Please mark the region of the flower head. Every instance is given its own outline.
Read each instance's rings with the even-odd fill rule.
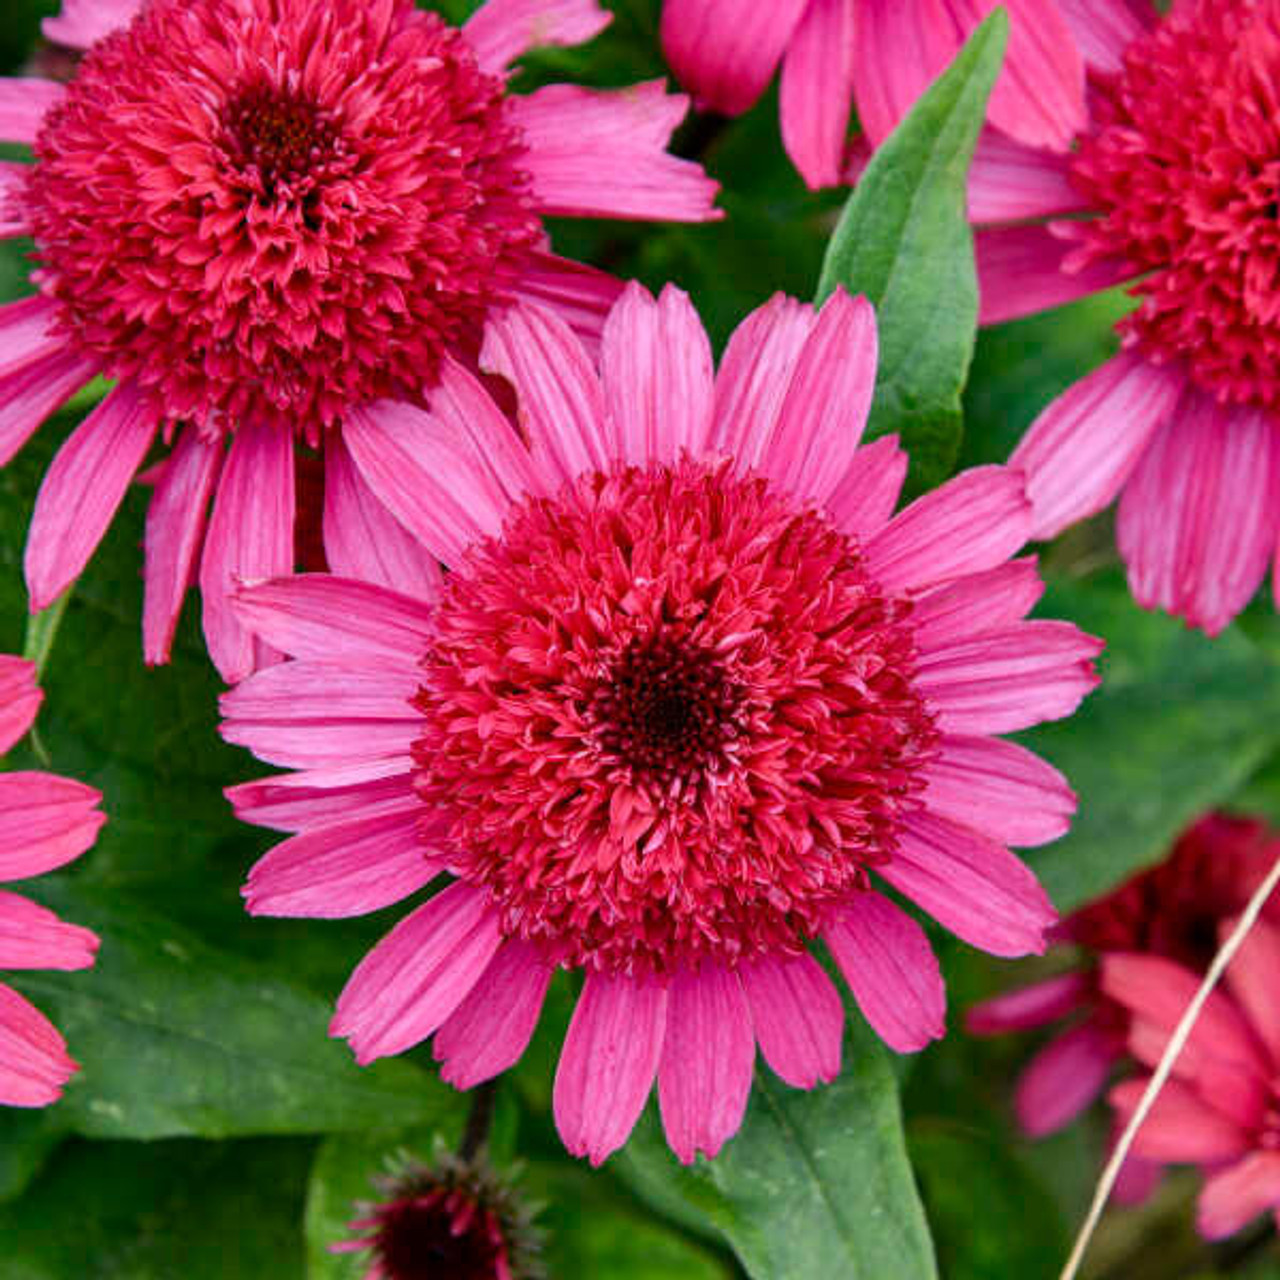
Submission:
[[[882,892],[890,885],[973,944],[1007,956],[1039,950],[1054,912],[1030,872],[1003,845],[1049,841],[1065,830],[1075,799],[1054,769],[993,735],[1069,713],[1092,686],[1099,643],[1066,623],[1021,620],[1042,590],[1032,561],[1007,561],[1025,537],[1027,511],[1018,476],[998,467],[968,472],[893,517],[907,461],[891,438],[859,447],[876,371],[872,309],[839,291],[819,313],[779,296],[745,320],[714,374],[707,337],[683,294],[669,288],[658,301],[633,285],[609,315],[599,376],[576,335],[545,309],[515,307],[491,326],[481,364],[515,386],[520,436],[469,372],[448,363],[431,415],[393,404],[362,410],[347,432],[352,451],[399,486],[396,513],[449,567],[448,577],[413,596],[320,575],[248,588],[236,600],[247,626],[295,660],[256,674],[225,697],[226,737],[300,773],[231,790],[242,818],[296,833],[254,867],[246,891],[251,911],[290,915],[348,915],[387,905],[447,871],[456,879],[404,919],[361,964],[340,999],[332,1031],[349,1038],[361,1062],[405,1049],[433,1033],[446,1080],[466,1088],[514,1064],[531,1036],[554,968],[586,974],[554,1085],[557,1123],[569,1148],[598,1162],[625,1140],[656,1076],[668,1138],[683,1160],[715,1152],[738,1125],[749,1093],[755,1043],[781,1078],[805,1088],[838,1073],[843,1016],[838,994],[807,948],[823,938],[872,1024],[894,1048],[913,1051],[943,1033],[944,989],[923,930]]]
[[[84,853],[94,842],[105,818],[97,809],[101,794],[82,784],[42,772],[0,771],[0,881],[25,879],[59,868]],[[11,987],[0,983],[0,1104],[23,1107],[43,1107],[55,1101],[78,1065],[68,1056],[65,1041],[49,1021]],[[92,966],[99,941],[89,930],[60,921],[51,911],[7,890],[0,892],[0,970],[46,969],[75,970]],[[0,654],[0,758],[28,732],[42,701],[31,662]]]
[[[0,234],[33,236],[40,296],[0,309],[0,463],[9,459],[50,411],[98,372],[119,384],[56,458],[37,503],[25,563],[34,608],[44,607],[81,571],[157,435],[175,447],[158,474],[147,538],[146,657],[164,661],[212,496],[215,504],[199,571],[211,654],[229,680],[261,661],[224,599],[236,579],[288,572],[294,565],[295,452],[325,456],[325,546],[332,567],[402,584],[396,570],[421,575],[403,532],[342,444],[345,419],[362,405],[388,398],[421,405],[431,395],[445,353],[474,362],[487,318],[520,297],[539,297],[595,337],[618,283],[547,252],[543,215],[707,219],[714,187],[699,168],[662,150],[685,105],[656,83],[610,93],[554,85],[521,98],[507,92],[507,67],[534,43],[580,43],[609,21],[593,0],[489,0],[461,30],[406,0],[148,0],[103,11],[73,4],[49,30],[63,41],[94,41],[67,86],[39,80],[0,81],[0,128],[8,139],[33,145],[34,166],[5,166],[0,198]]]
[[[1012,144],[979,156],[971,183],[971,217],[982,226],[977,238],[983,320],[990,323],[1039,310],[1127,280],[1138,305],[1119,325],[1123,351],[1049,405],[1011,459],[1027,472],[1037,537],[1048,537],[1119,498],[1118,541],[1135,596],[1144,606],[1165,608],[1213,634],[1225,627],[1255,592],[1280,541],[1280,387],[1275,374],[1280,328],[1274,281],[1280,243],[1273,210],[1280,134],[1270,103],[1280,91],[1280,5],[1273,0],[1190,0],[1162,16],[1125,0],[1105,0],[1081,20],[1081,45],[1107,51],[1093,71],[1090,118],[1071,154],[1057,155]]]

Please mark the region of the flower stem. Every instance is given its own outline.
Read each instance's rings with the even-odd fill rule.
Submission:
[[[463,1161],[471,1161],[485,1145],[493,1118],[497,1089],[497,1079],[478,1085],[473,1092],[471,1107],[458,1154]]]

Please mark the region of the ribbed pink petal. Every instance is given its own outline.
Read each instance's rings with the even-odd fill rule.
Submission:
[[[672,979],[668,993],[667,1022],[658,1074],[659,1102],[668,1143],[681,1162],[689,1165],[699,1152],[711,1159],[740,1127],[751,1089],[755,1049],[750,1012],[738,973],[708,964],[696,972],[681,971]]]
[[[670,155],[665,149],[672,134],[688,112],[688,98],[666,92],[664,80],[656,80],[617,90],[595,90],[560,84],[548,86],[527,95],[507,98],[511,118],[523,131],[529,148],[522,164],[531,181],[531,197],[542,213],[557,216],[702,222],[722,216],[712,205],[720,186],[697,163]]]
[[[0,374],[0,466],[7,465],[46,418],[92,378],[97,370],[95,362],[64,348],[53,346],[47,352]],[[0,330],[0,339],[5,343],[4,354],[0,354],[0,369],[9,364],[13,348],[8,346],[13,334]]]
[[[1069,154],[1026,146],[988,126],[980,136],[968,178],[968,215],[972,224],[985,225],[1045,218],[1087,210],[1087,202],[1069,178],[1071,159]]]
[[[88,929],[61,921],[55,913],[12,892],[0,891],[0,969],[10,970],[26,969],[77,970],[92,966],[99,943],[97,936]]]
[[[1157,18],[1156,10],[1148,0],[1056,0],[1057,7],[1070,28],[1086,62],[1091,67],[1107,73],[1117,73],[1123,69],[1123,54],[1126,48],[1146,31]]]
[[[40,294],[0,306],[0,378],[7,379],[10,375],[43,358],[66,350],[66,337],[56,332],[55,323],[60,311],[60,305]]]
[[[27,733],[35,719],[43,698],[42,691],[37,687],[35,663],[14,656],[0,654],[0,756],[6,752]]]
[[[717,374],[713,424],[707,447],[714,452],[732,455],[744,466],[757,467],[773,435],[791,378],[817,318],[812,307],[777,293],[747,316],[730,337]]]
[[[422,599],[434,599],[438,594],[442,579],[439,563],[425,546],[415,540],[373,493],[355,465],[339,433],[330,432],[325,447],[323,536],[326,562],[335,575],[370,582]]]
[[[402,812],[411,802],[414,793],[410,759],[382,763],[384,777],[365,777],[345,783],[318,785],[316,772],[306,771],[270,777],[226,788],[223,792],[241,821],[283,832],[295,833],[336,821],[352,821]],[[331,781],[321,774],[321,782]]]
[[[1027,476],[1027,492],[1033,507],[1033,537],[1047,540],[1078,520],[1102,510],[1115,498],[1134,470],[1155,433],[1168,422],[1186,385],[1181,372],[1153,365],[1137,354],[1126,352],[1116,356],[1063,393],[1040,414],[1010,458],[1010,465],[1022,469]]]
[[[859,447],[875,387],[878,344],[874,311],[865,297],[852,297],[839,287],[824,304],[797,360],[774,430],[760,459],[760,469],[778,485],[801,499],[824,505],[837,492]]]
[[[1079,630],[1074,624],[1053,620],[1033,620],[929,652],[921,657],[916,683],[937,714],[939,727],[952,734],[990,734],[1010,732],[1069,715],[1099,682],[1093,662],[1106,643]]]
[[[1004,0],[1010,19],[1010,33],[1004,66],[991,95],[988,114],[992,123],[1025,145],[1065,150],[1086,125],[1085,70],[1081,53],[1054,0]],[[943,0],[963,33],[969,34],[1002,0]]]
[[[764,91],[810,0],[772,0],[765,5],[756,0],[664,0],[661,22],[661,37],[664,54],[678,81],[692,92],[700,107],[735,116],[749,109]]]
[[[1247,603],[1262,580],[1280,533],[1280,443],[1271,413],[1222,405],[1204,393],[1189,390],[1168,422],[1154,437],[1121,496],[1116,542],[1128,568],[1131,591],[1142,606],[1163,608],[1212,635],[1222,630]]]
[[[487,894],[459,881],[445,889],[400,922],[360,963],[339,998],[329,1034],[348,1038],[360,1064],[408,1049],[433,1033],[457,1008],[482,975],[502,942],[497,911],[490,905]]]
[[[158,423],[155,411],[144,403],[133,384],[122,384],[103,400],[61,447],[42,482],[31,521],[24,560],[24,568],[33,610],[45,609],[80,574],[103,537],[155,435]]]
[[[0,238],[9,238],[31,234],[30,222],[21,202],[21,197],[29,170],[28,165],[11,162],[0,162]]]
[[[1057,921],[1056,913],[1032,871],[1004,847],[970,829],[924,812],[909,819],[890,863],[876,870],[890,884],[959,937],[993,955],[1012,957],[1045,951],[1045,930]]]
[[[843,532],[863,540],[873,537],[888,523],[897,504],[908,469],[908,456],[898,445],[898,436],[889,434],[858,450],[844,475],[827,501],[828,512]]]
[[[993,325],[1050,309],[1117,285],[1136,274],[1125,263],[1111,260],[1093,263],[1078,270],[1064,270],[1064,261],[1075,249],[1074,242],[1054,234],[1050,224],[984,228],[975,234],[975,250],[980,296],[979,324]]]
[[[857,0],[809,0],[804,16],[793,34],[783,61],[780,89],[781,132],[787,152],[811,190],[840,184],[853,102]]]
[[[922,653],[1012,625],[1022,619],[1042,596],[1044,588],[1035,556],[999,565],[993,569],[965,576],[918,598],[912,616],[918,647]]]
[[[589,973],[568,1028],[554,1081],[553,1108],[557,1128],[568,1151],[575,1156],[585,1156],[597,1167],[627,1139],[644,1106],[661,1058],[667,1018],[668,990],[655,978]]]
[[[882,586],[890,590],[914,591],[952,578],[989,569],[1003,563],[1028,540],[1031,506],[1025,497],[1023,477],[1006,467],[985,466],[968,469],[907,507],[865,545],[870,569]]]
[[[693,456],[701,455],[710,428],[714,383],[714,367],[710,341],[687,295],[668,284],[657,301],[641,286],[633,281],[614,308],[605,327],[602,351],[602,377],[608,408],[609,437],[606,443],[609,455],[633,464],[674,463],[685,449]]]
[[[248,423],[236,429],[218,488],[204,546],[200,574],[204,634],[215,666],[228,683],[233,683],[274,658],[274,652],[251,636],[236,616],[229,597],[242,583],[282,576],[293,568],[295,495],[293,443],[288,433],[272,426]]]
[[[29,144],[34,142],[40,126],[46,113],[61,100],[65,93],[65,88],[54,81],[36,78],[0,77],[0,141]]]
[[[625,283],[612,275],[596,268],[548,253],[534,253],[512,290],[516,299],[550,309],[569,325],[591,350],[597,350],[609,312],[622,293]]]
[[[1209,1178],[1200,1195],[1197,1207],[1197,1228],[1203,1236],[1211,1240],[1222,1239],[1231,1235],[1263,1212],[1280,1207],[1280,1154],[1272,1152],[1253,1152],[1233,1166]]]
[[[929,810],[941,816],[983,832],[1000,842],[1020,846],[1038,846],[1066,834],[1077,805],[1076,795],[1058,770],[1021,746],[993,738],[944,735],[940,754],[926,769],[927,789],[922,799]]]
[[[39,772],[0,772],[0,882],[40,875],[74,860],[92,846],[106,817],[96,809],[102,798],[97,790],[73,780]]]
[[[940,968],[921,926],[877,892],[859,893],[831,914],[822,934],[867,1021],[887,1044],[899,1053],[915,1052],[945,1035],[946,994]]]
[[[1204,1162],[1230,1160],[1245,1154],[1249,1147],[1249,1135],[1219,1112],[1208,1106],[1192,1087],[1177,1080],[1167,1080],[1138,1132],[1132,1149],[1142,1157],[1161,1161],[1184,1162]],[[1151,1078],[1145,1076],[1121,1082],[1107,1096],[1121,1125],[1127,1124],[1136,1110]]]
[[[507,505],[467,443],[429,414],[407,404],[385,401],[351,409],[344,420],[344,441],[363,478],[378,499],[406,529],[445,564],[456,563],[467,547],[487,534],[499,534]]]
[[[825,972],[809,954],[784,959],[767,956],[740,967],[740,975],[750,1007],[755,1034],[762,1053],[772,1070],[787,1083],[802,1089],[812,1089],[819,1081],[830,1082],[839,1075],[845,1015],[840,995]]]
[[[1226,971],[1226,981],[1236,1001],[1249,1019],[1255,1033],[1269,1051],[1273,1065],[1280,1067],[1280,930],[1265,920],[1257,920]],[[1222,944],[1238,922],[1232,920],[1219,923],[1219,940]]]
[[[548,310],[526,305],[509,308],[488,325],[480,361],[483,368],[507,378],[516,388],[519,405],[519,419],[536,459],[564,482],[574,479],[586,472],[604,469],[609,459],[605,420],[605,395],[587,351],[565,323]]]
[[[44,1015],[11,988],[0,983],[0,1105],[24,1107],[44,1107],[61,1097],[62,1087],[78,1067],[67,1054],[65,1041]]]
[[[434,1056],[441,1064],[441,1078],[460,1089],[468,1089],[496,1076],[514,1065],[524,1052],[537,1025],[553,971],[531,944],[512,938],[505,941],[471,992],[440,1027],[433,1041]]]
[[[1014,1106],[1019,1125],[1028,1136],[1041,1137],[1057,1131],[1074,1119],[1102,1093],[1113,1065],[1120,1055],[1115,1040],[1090,1022],[1086,1022],[1053,1038],[1037,1052],[1019,1076],[1015,1091]]]
[[[234,607],[243,624],[274,647],[299,658],[330,659],[385,660],[409,670],[423,656],[433,631],[431,603],[411,598],[375,584],[318,574],[293,576],[240,589],[234,597]]]
[[[287,768],[326,768],[345,764],[408,759],[413,745],[422,735],[421,722],[413,720],[335,718],[319,723],[274,723],[269,721],[229,720],[220,727],[220,734],[226,741],[248,748],[264,762]]]
[[[444,860],[426,843],[419,826],[425,807],[411,795],[402,800],[398,812],[337,822],[301,833],[275,846],[252,867],[242,893],[252,915],[341,919],[379,910],[420,890],[444,869]]]
[[[208,440],[192,427],[182,433],[156,484],[148,510],[145,543],[145,591],[143,621],[144,660],[150,665],[168,663],[180,610],[191,580],[209,505],[224,456],[220,442]]]
[[[500,75],[521,56],[531,49],[550,46],[573,46],[590,41],[610,23],[612,17],[594,0],[486,0],[464,25],[463,31],[482,69],[491,74]]]
[[[48,41],[79,49],[86,49],[112,31],[128,23],[141,6],[143,0],[63,0],[60,15],[42,20],[42,32]]]
[[[971,1035],[987,1036],[1034,1029],[1065,1016],[1081,1006],[1090,998],[1093,988],[1087,977],[1081,973],[1067,973],[1007,992],[974,1005],[965,1014],[965,1029]]]

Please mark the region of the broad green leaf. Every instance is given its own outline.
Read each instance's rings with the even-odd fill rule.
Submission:
[[[360,1069],[346,1046],[328,1037],[329,1003],[288,983],[266,968],[211,948],[190,932],[118,895],[76,883],[33,882],[28,893],[66,918],[94,929],[104,939],[95,969],[79,973],[22,973],[11,980],[59,1025],[82,1066],[54,1113],[67,1128],[88,1136],[140,1138],[302,1133],[407,1125],[435,1115],[439,1105],[434,1079],[406,1061],[388,1061]]]
[[[972,235],[966,213],[966,178],[992,87],[1000,69],[1008,32],[1008,17],[998,9],[977,30],[949,68],[919,100],[909,115],[874,155],[848,201],[830,243],[817,289],[822,302],[839,285],[868,297],[877,310],[881,358],[867,438],[897,432],[911,457],[912,487],[919,492],[944,480],[955,462],[962,435],[961,396],[972,356],[979,303]]]
[[[1064,771],[1081,800],[1070,834],[1055,843],[1026,855],[1060,910],[1066,913],[1164,856],[1179,831],[1202,812],[1229,799],[1280,744],[1280,667],[1234,627],[1213,640],[1167,616],[1138,609],[1119,574],[1110,571],[1085,580],[1054,582],[1040,611],[1045,617],[1067,617],[1108,642],[1100,666],[1104,683],[1071,718],[1023,734],[1023,741]]]
[[[223,1143],[176,1141],[157,1143],[68,1143],[22,1200],[0,1208],[0,1272],[6,1280],[262,1280],[303,1280],[303,1245],[298,1223],[312,1142],[280,1139]]]
[[[744,1126],[715,1159],[681,1170],[669,1152],[651,1107],[617,1164],[618,1173],[660,1211],[670,1211],[673,1196],[685,1201],[682,1217],[702,1218],[727,1239],[754,1280],[871,1280],[925,1280],[936,1275],[932,1245],[905,1148],[897,1090],[885,1048],[860,1018],[853,1018],[846,1036],[844,1069],[838,1081],[807,1092],[791,1089],[762,1067],[757,1072]]]

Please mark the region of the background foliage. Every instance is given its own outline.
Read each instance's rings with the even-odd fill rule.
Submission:
[[[103,788],[111,819],[95,849],[73,873],[42,881],[34,895],[105,936],[99,966],[89,973],[24,975],[16,983],[56,1017],[84,1068],[60,1105],[45,1113],[0,1112],[0,1279],[12,1280],[199,1280],[215,1277],[330,1280],[359,1275],[356,1262],[327,1252],[386,1151],[457,1140],[469,1103],[438,1080],[424,1051],[362,1071],[324,1029],[343,977],[397,913],[347,923],[250,920],[237,887],[270,837],[233,822],[221,788],[253,774],[252,762],[216,737],[217,687],[189,607],[170,668],[145,670],[139,657],[140,543],[147,492],[137,487],[71,601],[43,678],[48,695],[35,738],[4,763],[23,768],[36,761]],[[594,1174],[564,1155],[549,1117],[549,1086],[571,992],[554,991],[536,1041],[500,1095],[494,1154],[523,1161],[525,1187],[544,1203],[556,1277],[927,1280],[1054,1276],[1093,1184],[1102,1148],[1101,1116],[1045,1143],[1027,1144],[1010,1127],[1010,1081],[1029,1044],[970,1041],[957,1032],[964,1005],[1036,968],[1001,965],[935,934],[950,988],[952,1036],[915,1059],[893,1059],[852,1010],[842,1079],[806,1095],[759,1074],[745,1127],[716,1163],[678,1168],[650,1111],[627,1150]],[[843,193],[808,194],[781,153],[775,91],[741,121],[687,126],[679,141],[724,183],[725,222],[697,228],[590,224],[556,228],[557,248],[658,287],[671,280],[691,292],[718,346],[747,311],[778,289],[804,297],[849,281],[879,302],[887,364],[872,429],[902,431],[912,447],[912,485],[929,488],[962,464],[1000,460],[1049,398],[1106,357],[1123,297],[1105,297],[974,337],[975,293],[961,180],[1003,38],[997,22],[870,170],[822,271]],[[1104,526],[1095,522],[1044,551],[1051,588],[1043,609],[1107,637],[1103,688],[1073,720],[1025,736],[1070,775],[1082,798],[1073,834],[1030,857],[1060,908],[1067,911],[1160,857],[1179,826],[1210,805],[1242,806],[1280,817],[1280,634],[1265,603],[1215,643],[1131,605]],[[1093,1277],[1280,1277],[1275,1246],[1253,1237],[1210,1249],[1190,1233],[1190,1180],[1176,1177],[1149,1207],[1111,1215],[1090,1264]],[[521,77],[524,87],[555,77],[608,86],[660,75],[656,0],[606,0],[617,21],[592,47],[541,55]],[[42,471],[84,404],[69,410],[0,475],[0,651],[20,651],[25,640],[22,541]],[[8,0],[0,26],[0,72],[13,73],[31,54],[49,0]],[[0,299],[27,293],[25,245],[0,245]],[[458,20],[473,6],[452,0],[440,6]]]

